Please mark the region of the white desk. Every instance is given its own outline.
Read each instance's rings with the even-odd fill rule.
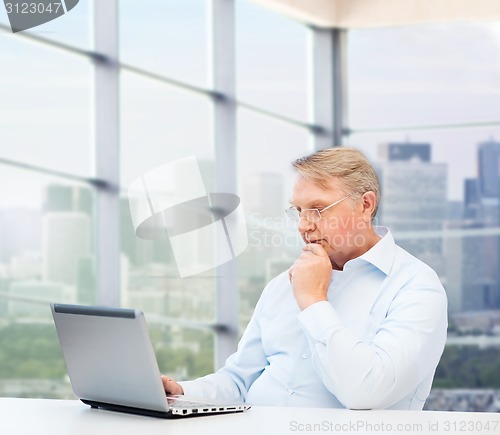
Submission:
[[[179,435],[227,435],[231,434],[240,435],[308,434],[321,433],[350,433],[403,434],[464,434],[477,435],[500,434],[500,414],[490,413],[468,413],[396,411],[357,411],[333,409],[319,409],[255,407],[242,414],[232,414],[181,419],[160,419],[93,409],[75,400],[20,399],[0,398],[0,433],[7,435],[164,435],[172,434]]]

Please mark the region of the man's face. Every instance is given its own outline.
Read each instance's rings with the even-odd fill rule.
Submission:
[[[300,218],[298,229],[305,243],[318,243],[324,248],[330,259],[334,269],[342,269],[345,262],[360,255],[365,251],[368,243],[366,229],[371,226],[371,221],[363,210],[362,199],[353,197],[345,199],[322,213],[319,221],[313,222],[307,221],[304,217]],[[293,188],[291,202],[298,210],[313,209],[321,210],[333,203],[342,199],[348,194],[347,190],[339,179],[331,177],[325,187],[306,179],[299,174]]]

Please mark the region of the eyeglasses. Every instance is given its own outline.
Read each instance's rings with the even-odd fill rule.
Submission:
[[[291,207],[285,210],[286,214],[291,220],[295,222],[299,222],[301,218],[303,218],[310,222],[316,222],[320,220],[322,216],[321,213],[329,209],[350,197],[349,194],[341,199],[320,210],[316,209],[305,209],[300,211],[294,206]]]

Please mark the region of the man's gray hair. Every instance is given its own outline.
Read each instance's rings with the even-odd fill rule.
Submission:
[[[380,200],[380,186],[378,177],[373,167],[363,153],[356,148],[340,146],[320,150],[314,153],[296,160],[291,164],[298,170],[299,174],[308,180],[316,183],[325,188],[329,178],[333,177],[338,179],[342,182],[346,189],[346,194],[356,197],[360,197],[365,193],[371,191],[375,193],[377,202],[372,215],[372,219],[376,214]]]

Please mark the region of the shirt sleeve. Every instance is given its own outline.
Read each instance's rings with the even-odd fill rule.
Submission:
[[[314,368],[324,384],[339,400],[345,407],[353,409],[381,409],[389,407],[407,395],[426,377],[433,375],[443,351],[446,340],[447,320],[447,302],[444,289],[402,289],[392,303],[385,318],[370,341],[362,341],[344,324],[333,306],[328,302],[317,302],[298,314],[298,319],[304,330],[312,351]]]
[[[260,320],[263,308],[265,291],[264,291],[256,306],[254,313],[238,345],[238,350],[227,359],[224,366],[215,373],[190,381],[178,382],[183,388],[185,395],[217,400],[238,401],[245,401],[250,387],[263,371],[268,362],[262,345],[260,325]]]

